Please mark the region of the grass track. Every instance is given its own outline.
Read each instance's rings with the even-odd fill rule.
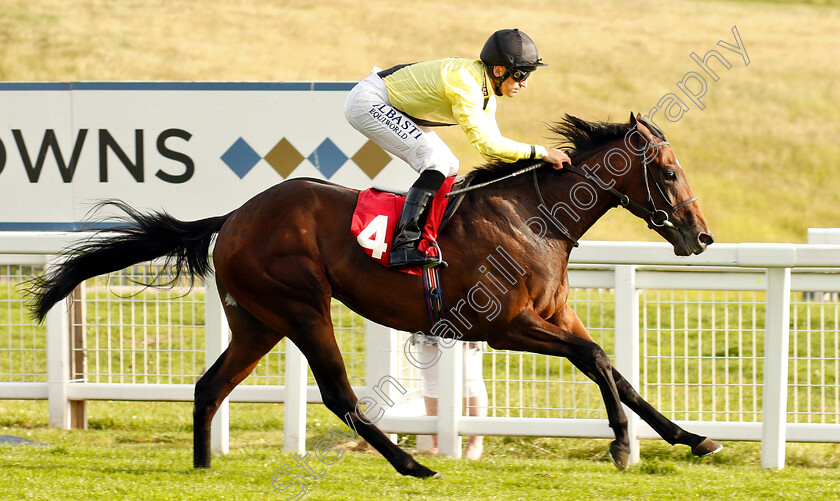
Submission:
[[[376,453],[347,451],[336,464],[324,467],[323,477],[310,483],[305,500],[387,499],[456,500],[493,499],[718,499],[741,500],[770,499],[834,499],[840,488],[836,467],[840,454],[840,445],[788,445],[788,467],[779,472],[759,469],[759,443],[729,442],[720,454],[704,459],[693,458],[686,448],[673,448],[661,441],[642,441],[642,464],[618,473],[606,457],[607,440],[490,438],[485,458],[478,462],[421,456],[421,462],[444,474],[443,480],[419,480],[400,476]],[[137,499],[160,500],[215,499],[286,499],[293,491],[279,492],[272,489],[271,477],[278,468],[295,460],[279,448],[282,441],[282,404],[232,404],[231,454],[215,458],[211,471],[192,470],[190,403],[90,403],[92,431],[63,431],[46,428],[46,405],[42,402],[4,402],[0,410],[0,434],[11,434],[47,443],[50,447],[0,446],[0,499]],[[319,405],[309,405],[308,449],[339,422]]]

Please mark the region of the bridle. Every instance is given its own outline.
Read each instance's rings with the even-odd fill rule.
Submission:
[[[591,180],[598,186],[614,195],[618,200],[617,204],[629,210],[630,206],[647,216],[650,228],[659,227],[678,228],[669,219],[677,210],[698,199],[695,195],[677,204],[673,205],[656,178],[652,176],[649,166],[648,154],[660,146],[669,145],[668,141],[662,140],[655,143],[645,139],[646,143],[644,150],[639,154],[643,171],[643,177],[645,185],[647,207],[631,199],[624,191],[631,175],[631,171],[627,173],[621,187],[617,189],[612,186],[606,186],[603,181],[594,177],[589,173],[572,166],[566,166],[562,169]],[[668,207],[663,209],[657,208],[651,192],[650,179]],[[536,169],[533,174],[535,188],[540,203],[547,207],[539,187]],[[568,238],[577,246],[577,240],[563,230],[564,226],[555,220],[553,222],[561,231]],[[551,211],[546,211],[551,218],[555,219]]]

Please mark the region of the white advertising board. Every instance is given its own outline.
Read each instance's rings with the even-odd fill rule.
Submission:
[[[218,82],[82,82],[74,83],[0,83],[0,230],[76,230],[93,204],[102,199],[119,199],[140,210],[165,210],[180,219],[191,220],[227,213],[258,193],[288,178],[313,177],[360,189],[376,185],[406,189],[417,175],[398,159],[394,159],[348,125],[343,114],[344,100],[353,83],[331,82],[231,83]]]

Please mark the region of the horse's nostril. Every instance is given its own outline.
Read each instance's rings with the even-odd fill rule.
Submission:
[[[698,237],[698,241],[704,245],[704,246],[708,246],[713,244],[714,243],[714,239],[712,235],[704,232],[701,232]]]

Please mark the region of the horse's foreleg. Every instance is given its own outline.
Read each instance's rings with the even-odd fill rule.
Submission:
[[[618,388],[613,377],[613,368],[607,355],[599,345],[591,343],[594,347],[589,348],[592,354],[584,352],[584,357],[567,356],[570,362],[597,384],[602,395],[607,413],[609,426],[613,429],[616,438],[610,445],[609,455],[619,470],[625,470],[629,464],[630,454],[630,445],[628,429],[628,420],[620,403],[621,401]]]
[[[602,348],[589,338],[581,337],[560,326],[545,321],[531,311],[521,313],[503,336],[488,340],[494,349],[510,349],[565,357],[598,385],[604,401],[609,424],[617,438],[610,445],[610,457],[620,470],[625,470],[629,462],[630,445],[627,427],[627,418],[621,405],[619,393],[613,378],[613,369],[611,363]]]
[[[615,383],[621,401],[646,422],[665,440],[671,444],[682,444],[690,446],[694,454],[700,456],[708,455],[719,451],[722,447],[710,439],[686,431],[668,419],[642,398],[632,386],[619,372],[616,368],[612,366],[612,378]],[[573,309],[567,306],[552,322],[584,339],[593,340]]]

